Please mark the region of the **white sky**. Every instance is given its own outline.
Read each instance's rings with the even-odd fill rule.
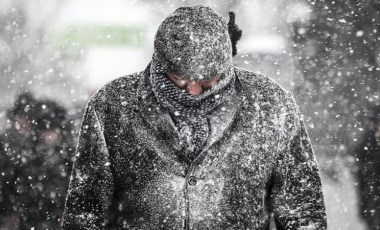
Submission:
[[[87,56],[83,68],[87,76],[87,84],[93,89],[99,88],[106,83],[111,80],[125,75],[144,70],[148,63],[150,59],[150,55],[146,53],[143,49],[134,48],[130,47],[97,47],[89,50],[86,55]]]
[[[147,21],[148,16],[148,12],[144,8],[142,4],[135,4],[136,1],[110,0],[105,1],[103,0],[69,0],[64,8],[60,13],[60,16],[58,22],[61,24],[93,23],[96,24],[141,24]]]
[[[111,26],[115,25],[128,26],[132,26],[137,25],[143,27],[147,24],[148,15],[148,11],[144,8],[142,4],[136,4],[136,1],[110,0],[105,1],[101,0],[69,0],[60,13],[57,20],[56,30],[61,30],[70,26],[96,25],[103,26]],[[138,48],[134,48],[122,46],[112,46],[101,45],[94,47],[85,48],[85,57],[83,65],[84,79],[88,84],[89,90],[93,91],[99,88],[109,81],[118,77],[136,72],[144,69],[150,59],[151,55],[146,53],[144,47]]]

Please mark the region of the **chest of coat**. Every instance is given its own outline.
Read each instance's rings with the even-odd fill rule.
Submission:
[[[118,124],[117,136],[114,143],[111,143],[110,148],[116,175],[119,175],[124,184],[134,184],[140,187],[149,185],[154,187],[158,181],[166,188],[180,189],[182,181],[174,178],[185,178],[191,168],[193,174],[197,177],[198,181],[208,187],[220,187],[220,184],[227,184],[231,186],[240,185],[248,188],[257,187],[263,188],[269,181],[276,157],[277,143],[279,132],[278,125],[270,120],[264,120],[258,117],[249,121],[243,119],[246,117],[242,115],[237,117],[232,125],[219,140],[209,147],[200,157],[197,164],[193,165],[182,159],[184,154],[181,149],[177,149],[170,144],[171,140],[146,126],[142,119],[136,118],[132,124],[126,121]]]
[[[274,116],[267,114],[247,113],[243,111],[237,114],[228,130],[224,131],[223,135],[203,152],[196,161],[191,163],[185,159],[185,151],[181,149],[169,124],[163,125],[151,126],[141,116],[137,116],[132,119],[122,111],[114,117],[115,122],[106,127],[105,132],[110,154],[118,200],[117,206],[122,219],[127,218],[143,223],[168,224],[176,225],[190,219],[196,223],[203,223],[203,218],[213,219],[208,224],[234,221],[242,217],[242,223],[252,215],[264,215],[258,219],[266,220],[269,193],[273,168],[275,167],[278,136],[281,128]],[[162,117],[157,117],[156,122],[162,124],[168,121]],[[151,218],[154,214],[158,218]],[[232,222],[232,226],[239,226]]]

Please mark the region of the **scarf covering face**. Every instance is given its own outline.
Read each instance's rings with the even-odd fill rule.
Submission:
[[[228,32],[227,23],[209,7],[198,5],[178,8],[162,22],[156,34],[154,44],[154,51],[150,69],[150,80],[154,93],[160,104],[168,110],[188,151],[188,156],[192,161],[199,154],[206,143],[210,133],[209,119],[218,116],[217,109],[226,101],[235,95],[234,83],[235,79],[232,58],[232,47]],[[221,77],[216,85],[209,89],[204,91],[201,95],[193,96],[184,90],[177,87],[167,78],[166,73],[171,73],[188,80],[199,81],[209,80],[217,76]]]
[[[159,102],[159,103],[169,111],[173,120],[182,139],[186,145],[189,159],[194,160],[200,152],[208,139],[210,129],[208,119],[215,114],[216,109],[222,105],[232,97],[236,95],[234,84],[235,78],[233,68],[230,68],[226,73],[222,75],[218,83],[198,96],[193,96],[184,90],[179,88],[172,83],[166,76],[169,68],[165,60],[159,60],[155,54],[151,63],[150,74],[150,81],[153,87],[153,91]]]

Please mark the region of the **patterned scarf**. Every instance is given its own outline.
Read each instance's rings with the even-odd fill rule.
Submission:
[[[202,150],[202,148],[206,143],[209,136],[209,118],[214,111],[231,97],[235,97],[236,93],[234,86],[235,77],[233,67],[228,68],[216,85],[197,96],[193,96],[184,90],[177,87],[165,76],[170,70],[170,64],[162,58],[159,57],[156,52],[151,63],[150,74],[150,81],[153,87],[153,91],[159,102],[159,103],[169,111],[172,118],[182,139],[186,145],[189,159],[194,160]]]

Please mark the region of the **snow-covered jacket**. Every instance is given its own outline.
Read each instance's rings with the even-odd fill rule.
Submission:
[[[169,114],[158,102],[149,83],[149,67],[145,71],[117,79],[109,83],[95,94],[88,103],[83,120],[64,214],[63,229],[269,229],[272,213],[279,229],[326,229],[326,217],[321,184],[317,165],[304,123],[292,96],[267,77],[235,67],[237,96],[230,102],[238,106],[238,110],[221,109],[221,120],[216,121],[210,120],[211,127],[224,127],[211,130],[209,139],[199,156],[193,161],[189,162],[183,154],[178,133]],[[222,121],[226,125],[220,126],[211,123]]]

